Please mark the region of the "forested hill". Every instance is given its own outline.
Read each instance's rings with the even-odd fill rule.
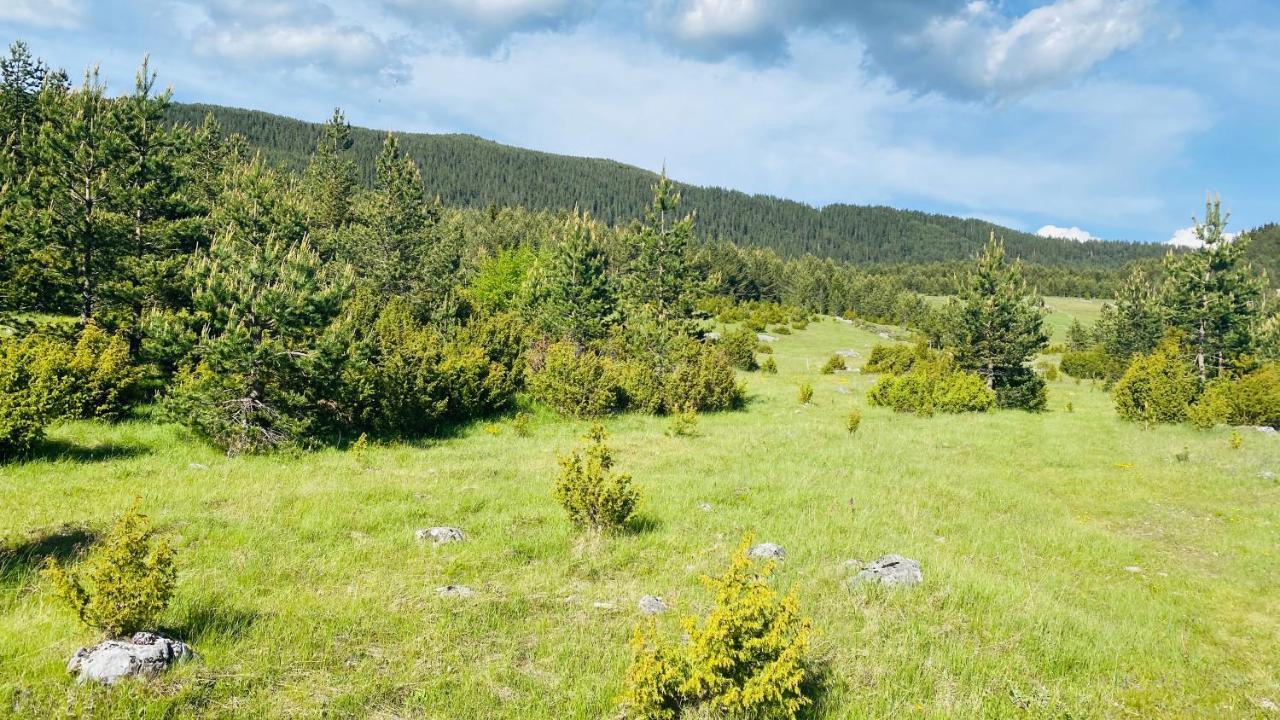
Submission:
[[[799,202],[717,188],[681,185],[685,208],[697,211],[699,232],[705,237],[729,240],[742,244],[769,247],[788,257],[805,253],[864,264],[921,263],[966,259],[975,256],[991,230],[1005,238],[1010,254],[1031,263],[1053,266],[1113,268],[1135,259],[1161,256],[1166,248],[1146,244],[1115,242],[1078,243],[1040,237],[978,220],[874,206],[832,205],[820,210]],[[608,222],[635,217],[651,196],[654,173],[613,161],[558,155],[505,146],[469,135],[397,133],[402,149],[422,165],[429,194],[439,195],[446,204],[470,207],[518,205],[533,209],[581,208]],[[305,166],[323,126],[261,112],[201,104],[174,104],[170,115],[175,121],[197,125],[211,112],[225,131],[237,133],[262,150],[270,160],[296,170]],[[373,174],[373,162],[383,138],[383,131],[354,129],[352,150],[362,180],[368,184]]]

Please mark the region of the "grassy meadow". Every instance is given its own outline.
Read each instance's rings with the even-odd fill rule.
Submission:
[[[1067,379],[1051,383],[1049,411],[918,418],[867,406],[864,393],[874,379],[854,372],[820,376],[817,370],[835,349],[868,353],[877,335],[826,318],[774,343],[779,375],[744,374],[751,402],[740,412],[702,415],[694,437],[668,437],[668,419],[630,415],[607,420],[618,464],[644,493],[640,520],[626,535],[591,539],[574,534],[551,495],[557,455],[572,449],[589,424],[537,411],[527,437],[516,434],[509,417],[470,425],[447,439],[370,448],[366,455],[335,449],[297,455],[227,458],[172,425],[71,423],[53,429],[38,458],[0,470],[0,716],[178,718],[606,718],[615,716],[640,596],[661,595],[674,610],[658,619],[665,632],[678,636],[679,615],[707,609],[699,575],[718,571],[745,533],[783,545],[789,554],[775,578],[781,588],[793,588],[815,627],[813,662],[822,682],[810,718],[1038,718],[1265,717],[1280,699],[1280,485],[1260,473],[1280,470],[1280,438],[1246,430],[1239,450],[1229,447],[1229,430],[1147,429],[1117,420],[1104,390]],[[96,638],[54,600],[36,570],[43,557],[68,555],[137,497],[178,546],[181,579],[164,628],[193,645],[200,658],[156,679],[105,687],[76,685],[64,670],[68,656]],[[890,553],[920,560],[924,585],[904,591],[847,588],[844,562]],[[414,529],[434,525],[461,526],[468,541],[436,547],[414,541]],[[1056,336],[1092,302],[1050,298]],[[434,589],[449,583],[471,586],[473,598],[441,598]],[[853,407],[864,411],[861,429],[850,437],[844,420]],[[796,388],[807,380],[816,390],[812,405],[800,406]]]

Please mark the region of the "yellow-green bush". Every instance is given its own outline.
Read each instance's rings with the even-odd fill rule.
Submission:
[[[723,334],[718,343],[731,364],[738,369],[746,371],[756,370],[758,366],[755,356],[755,348],[757,344],[756,334],[745,327],[739,327]]]
[[[690,407],[673,412],[666,432],[670,436],[674,437],[689,436],[697,435],[697,428],[698,418],[696,410]]]
[[[920,360],[928,359],[929,352],[926,346],[921,345],[913,346],[902,344],[888,345],[878,344],[873,347],[863,368],[863,372],[872,373],[879,373],[902,374],[910,370],[915,363]]]
[[[101,630],[111,637],[126,635],[138,630],[151,629],[171,599],[176,581],[174,554],[166,539],[156,535],[146,516],[140,514],[136,501],[132,509],[117,519],[112,529],[100,544],[96,545],[80,566],[69,569],[52,560],[43,572],[53,585],[58,596],[90,627]]]
[[[938,357],[932,359],[915,362],[909,371],[901,375],[883,374],[868,392],[868,400],[873,404],[892,408],[899,412],[909,412],[928,417],[935,412],[957,413],[966,412],[986,412],[996,405],[996,395],[976,374],[957,370],[949,357]]]
[[[851,410],[846,419],[846,428],[848,433],[852,434],[856,433],[861,424],[862,414],[860,410],[855,408],[856,409]]]
[[[1189,406],[1197,399],[1200,391],[1199,382],[1189,362],[1184,357],[1177,339],[1167,338],[1156,347],[1151,354],[1137,356],[1112,388],[1112,395],[1117,412],[1123,419],[1155,423],[1177,423],[1187,419]]]
[[[768,582],[775,565],[771,562],[756,564],[746,554],[751,541],[748,536],[736,550],[726,571],[720,577],[703,579],[714,598],[714,605],[706,617],[686,617],[682,625],[686,640],[675,644],[662,638],[654,621],[636,628],[631,643],[633,657],[621,702],[625,716],[639,720],[671,720],[689,712],[715,717],[793,720],[800,710],[811,703],[804,690],[811,675],[806,665],[811,629],[809,620],[800,615],[795,594],[780,597]]]
[[[631,487],[630,475],[613,472],[613,456],[606,443],[607,435],[603,427],[596,423],[584,438],[588,443],[585,449],[575,449],[559,460],[561,469],[556,481],[555,496],[575,526],[595,531],[615,531],[624,527],[639,501],[639,493]]]
[[[1275,363],[1271,363],[1238,378],[1216,380],[1209,384],[1200,398],[1188,411],[1188,419],[1197,427],[1208,428],[1221,423],[1236,425],[1280,426],[1280,370]]]
[[[745,390],[738,382],[733,366],[723,352],[714,346],[695,343],[679,353],[669,374],[663,379],[663,409],[668,413],[680,408],[692,408],[698,411],[711,411],[732,409],[740,406],[745,396]]]
[[[64,343],[55,339],[37,336],[0,339],[0,458],[9,457],[27,452],[43,435],[45,428],[65,410],[68,397],[73,387],[70,376],[65,372],[71,357],[70,348]]]
[[[1099,345],[1087,349],[1063,352],[1059,370],[1074,378],[1085,379],[1113,379],[1123,372],[1123,362],[1107,353],[1103,347]]]
[[[798,402],[803,405],[807,405],[812,401],[814,390],[811,384],[807,382],[803,382],[799,387],[797,395]]]
[[[80,333],[66,370],[73,379],[74,387],[68,396],[65,411],[69,416],[84,418],[119,419],[135,399],[134,395],[142,377],[142,370],[131,362],[128,342],[122,336],[109,334],[94,324],[88,324]]]
[[[619,409],[620,390],[618,374],[609,360],[588,349],[581,349],[568,340],[549,345],[543,356],[541,367],[530,371],[526,385],[533,396],[563,414],[578,417],[590,417],[602,415]]]
[[[847,369],[845,358],[837,354],[832,354],[820,369],[820,374],[832,374],[836,372],[843,371]]]
[[[765,374],[777,374],[778,370],[777,364],[773,357],[767,357],[761,364],[761,372]]]

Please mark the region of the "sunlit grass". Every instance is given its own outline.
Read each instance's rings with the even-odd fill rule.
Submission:
[[[363,461],[337,449],[295,456],[226,459],[170,425],[76,423],[54,429],[40,459],[0,469],[0,524],[11,545],[45,539],[34,554],[63,551],[56,537],[65,523],[99,529],[141,495],[145,510],[178,539],[180,593],[164,624],[194,645],[201,659],[156,680],[110,688],[78,686],[62,671],[69,654],[94,638],[48,595],[28,554],[0,559],[0,716],[594,718],[611,716],[628,658],[627,641],[641,594],[661,595],[681,614],[706,607],[698,575],[718,569],[746,531],[787,548],[778,583],[795,588],[817,631],[815,660],[825,683],[812,717],[1252,717],[1266,698],[1280,703],[1280,485],[1259,473],[1280,470],[1280,440],[1248,430],[1241,450],[1228,448],[1227,433],[1165,427],[1148,430],[1116,420],[1105,392],[1070,380],[1051,383],[1049,412],[915,418],[865,405],[870,376],[817,373],[834,350],[868,351],[877,336],[828,319],[775,342],[778,376],[745,375],[752,402],[741,412],[702,415],[696,437],[669,437],[667,419],[628,415],[607,421],[619,469],[631,473],[644,494],[639,527],[627,535],[591,540],[573,533],[551,495],[556,455],[571,448],[588,425],[537,412],[524,438],[506,420],[478,424],[447,440],[371,448]],[[842,564],[893,552],[921,560],[927,581],[917,590],[891,593],[846,590]],[[464,528],[468,541],[434,548],[413,541],[414,529],[443,523]],[[439,599],[434,589],[453,582],[474,588],[471,600]],[[796,388],[807,380],[816,390],[812,405],[799,406]],[[844,423],[853,406],[864,412],[860,429],[850,437]]]

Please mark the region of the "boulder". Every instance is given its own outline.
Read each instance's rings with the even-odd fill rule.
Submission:
[[[159,674],[178,662],[186,660],[195,656],[189,646],[182,642],[166,638],[150,632],[137,632],[128,640],[108,640],[91,647],[79,649],[72,657],[67,666],[67,672],[78,675],[78,682],[94,681],[111,686],[125,677]]]
[[[754,559],[775,560],[783,560],[786,556],[785,550],[779,545],[772,543],[762,543],[752,546],[748,551],[748,556]]]
[[[474,591],[468,587],[463,585],[452,585],[452,584],[437,588],[436,591],[440,597],[453,598],[469,598],[474,596]]]
[[[721,339],[721,334],[718,332],[707,332],[703,334],[703,338],[709,341],[717,341]]]
[[[459,542],[465,540],[465,535],[462,530],[454,527],[441,526],[416,530],[415,536],[417,540],[422,541],[430,539],[436,545],[454,542]]]
[[[1255,429],[1257,431],[1266,434],[1276,434],[1278,430],[1274,427],[1268,426],[1256,426]]]
[[[767,334],[761,333],[757,333],[757,340],[760,342],[773,342],[777,340],[775,336]]]
[[[638,605],[640,612],[646,615],[654,615],[664,613],[669,609],[665,602],[659,597],[651,595],[645,595],[640,598]]]
[[[874,583],[889,587],[901,586],[910,587],[923,583],[923,575],[920,564],[916,561],[896,554],[889,554],[865,565],[852,579],[851,584]]]

